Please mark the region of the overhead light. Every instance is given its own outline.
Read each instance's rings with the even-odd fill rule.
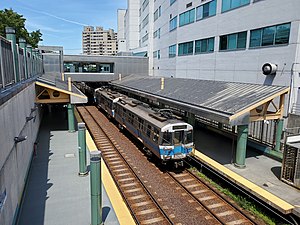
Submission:
[[[30,117],[26,117],[26,122],[28,122],[36,117],[34,116],[28,116]]]
[[[19,136],[14,138],[15,143],[18,143],[26,140],[27,138],[27,136]]]

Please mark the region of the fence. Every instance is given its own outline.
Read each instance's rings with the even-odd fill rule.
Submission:
[[[0,89],[2,89],[12,85],[13,84],[26,79],[39,75],[43,74],[43,59],[39,55],[34,52],[28,51],[31,49],[27,48],[25,52],[25,50],[16,45],[17,52],[16,50],[17,57],[14,57],[15,51],[14,53],[13,43],[10,41],[0,36]],[[15,59],[17,59],[18,64],[16,64]],[[15,67],[18,66],[18,68]]]
[[[276,140],[276,121],[274,120],[269,120],[267,121],[262,121],[252,122],[249,124],[248,137],[250,139],[257,141],[266,145],[269,146],[274,149]],[[219,128],[220,130],[220,125],[221,124],[216,121],[215,121],[198,116],[196,116],[196,121],[200,122],[200,123],[208,125],[212,127]],[[237,134],[237,129],[228,125],[224,124],[222,124],[222,130],[235,134]]]

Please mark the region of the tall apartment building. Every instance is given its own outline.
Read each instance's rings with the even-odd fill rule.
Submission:
[[[149,58],[150,75],[159,76],[199,79],[272,85],[290,86],[292,90],[288,100],[288,111],[300,111],[300,15],[298,11],[300,7],[300,0],[283,1],[279,0],[169,0],[159,0],[153,1],[145,0],[127,0],[135,2],[139,1],[139,48],[131,50],[136,53],[146,51]],[[272,64],[276,72],[269,75],[263,75],[262,66],[266,63]],[[127,27],[128,21],[125,21]]]
[[[83,31],[82,34],[82,40],[83,54],[90,55],[116,55],[118,50],[117,37],[117,33],[115,33],[113,29],[104,30],[103,27],[96,27],[96,29],[93,28],[95,27],[89,26],[85,26]]]

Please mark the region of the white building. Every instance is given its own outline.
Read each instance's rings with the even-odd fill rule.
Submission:
[[[83,31],[82,34],[82,42],[83,54],[90,55],[116,55],[118,47],[117,42],[117,33],[115,33],[113,29],[104,30],[103,27],[99,27],[97,26],[95,30],[93,26],[85,26]]]
[[[272,85],[292,86],[289,110],[295,110],[300,103],[300,94],[297,101],[300,84],[299,74],[300,70],[300,16],[299,12],[300,6],[300,0],[281,1],[277,0],[203,0],[199,1],[183,0],[158,0],[154,1],[144,0],[128,0],[129,4],[139,1],[139,37],[137,49],[127,49],[135,53],[148,51],[150,75],[159,76],[214,80]],[[262,66],[266,63],[271,63],[277,65],[276,74],[265,76],[262,72]],[[126,27],[130,25],[130,14],[126,19]],[[126,36],[126,41],[132,41]]]

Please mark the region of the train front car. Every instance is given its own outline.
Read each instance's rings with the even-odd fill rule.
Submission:
[[[175,167],[183,166],[183,159],[190,155],[193,149],[193,128],[190,124],[182,122],[178,122],[176,123],[170,123],[161,128],[161,142],[159,148],[161,159],[165,162],[170,160],[174,162]]]

